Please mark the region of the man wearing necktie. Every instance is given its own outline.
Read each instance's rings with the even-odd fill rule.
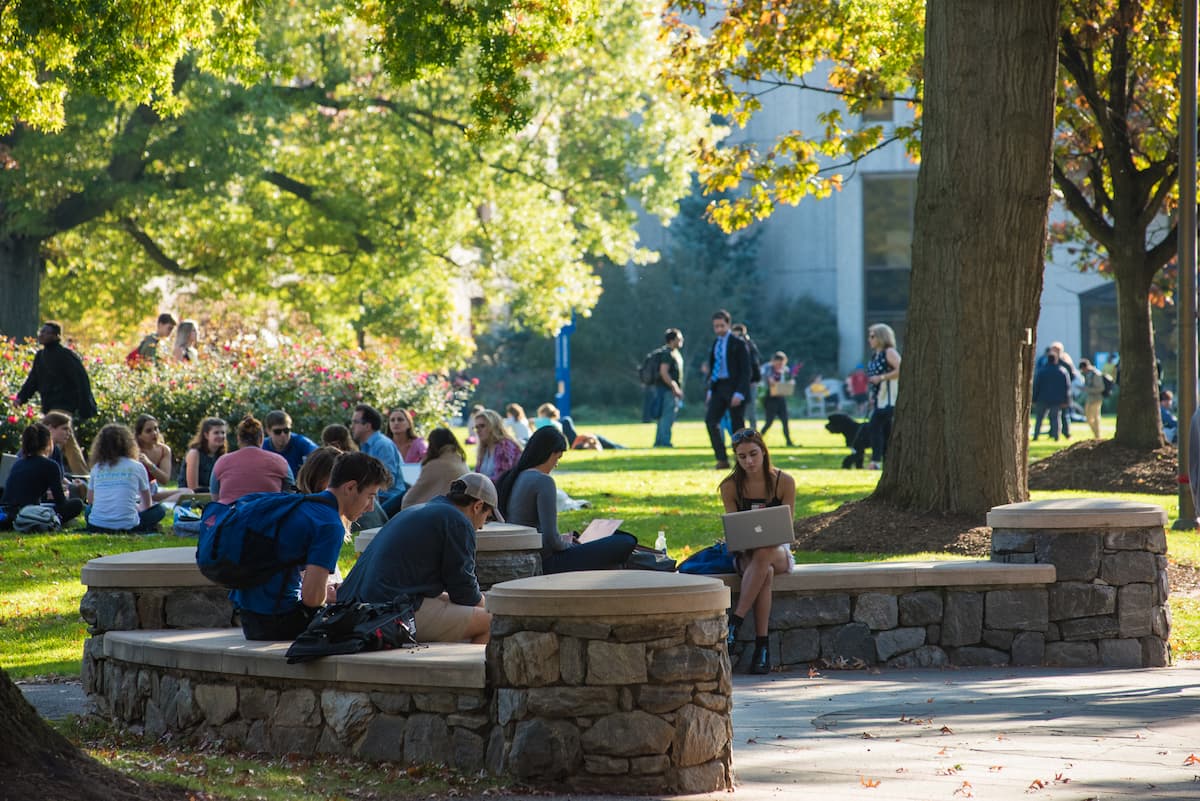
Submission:
[[[720,422],[727,410],[730,414],[731,430],[735,433],[744,427],[745,402],[750,396],[750,357],[745,341],[730,332],[731,315],[725,310],[721,309],[712,314],[713,330],[716,338],[711,349],[708,364],[709,387],[706,397],[707,406],[705,421],[716,460],[716,469],[729,469],[729,464]]]

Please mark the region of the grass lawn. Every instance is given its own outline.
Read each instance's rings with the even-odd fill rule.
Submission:
[[[592,517],[616,517],[645,544],[654,544],[658,529],[666,532],[670,554],[679,559],[720,537],[719,504],[716,488],[724,473],[716,471],[702,423],[688,420],[675,425],[673,450],[641,447],[654,441],[651,424],[612,424],[587,428],[629,448],[599,452],[575,451],[567,454],[554,474],[560,486],[574,498],[590,500],[592,508],[562,515],[560,527],[582,529]],[[84,589],[78,581],[82,565],[92,557],[132,550],[194,543],[169,536],[100,536],[74,532],[32,535],[0,533],[0,665],[16,678],[38,675],[78,675],[85,627],[77,611]],[[819,420],[799,420],[792,423],[793,438],[802,447],[782,448],[782,432],[774,427],[767,437],[774,463],[797,476],[797,517],[829,511],[869,493],[878,479],[878,472],[839,469],[846,450],[841,438],[825,432]],[[1200,601],[1188,598],[1172,599],[1174,629],[1172,641],[1177,656],[1200,653]],[[1169,532],[1170,552],[1178,563],[1200,566],[1200,539],[1195,532]],[[799,563],[914,558],[910,555],[800,552],[796,557]],[[1173,522],[1179,510],[1176,496],[1125,495],[1118,496],[1163,505]],[[1070,442],[1041,439],[1031,447],[1031,458],[1042,458]],[[1033,498],[1084,496],[1086,492],[1035,492]],[[353,548],[347,544],[340,559],[343,573],[353,565]],[[952,558],[945,554],[926,554],[923,558]],[[1113,420],[1106,420],[1106,430],[1112,431]]]

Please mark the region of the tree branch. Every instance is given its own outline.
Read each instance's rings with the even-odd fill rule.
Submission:
[[[773,91],[779,88],[795,88],[818,93],[833,95],[841,98],[858,99],[872,101],[890,101],[898,100],[919,105],[923,102],[921,97],[894,94],[882,95],[864,95],[843,90],[810,85],[802,78],[798,81],[753,77],[743,79],[750,83],[759,83],[768,84],[771,88],[765,91]],[[753,96],[758,93],[749,93]]]
[[[1055,183],[1063,194],[1065,204],[1091,237],[1103,246],[1111,253],[1113,249],[1113,228],[1109,223],[1087,200],[1083,193],[1070,179],[1056,160],[1053,163],[1053,175]]]
[[[189,268],[182,265],[176,260],[170,257],[150,236],[140,229],[131,217],[127,216],[121,219],[119,225],[142,249],[147,256],[158,266],[169,273],[182,276],[193,276],[206,271],[208,265],[200,265]]]
[[[314,187],[274,170],[265,170],[262,174],[262,179],[305,202],[331,220],[356,227],[355,221],[347,219],[319,197]],[[351,233],[357,247],[363,252],[369,254],[376,253],[377,247],[372,240],[357,230]]]
[[[1172,226],[1170,230],[1162,240],[1146,252],[1143,267],[1143,272],[1149,279],[1169,262],[1172,257],[1176,255],[1178,247],[1178,224]]]

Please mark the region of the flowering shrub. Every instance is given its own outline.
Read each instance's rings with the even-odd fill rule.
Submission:
[[[214,416],[227,420],[232,428],[247,413],[261,419],[272,409],[285,409],[292,417],[294,430],[317,441],[324,426],[333,423],[348,424],[355,404],[366,402],[386,413],[392,405],[412,409],[423,433],[459,412],[470,390],[452,386],[442,375],[407,371],[382,352],[334,350],[319,346],[283,346],[271,349],[231,345],[193,363],[164,362],[130,368],[125,362],[128,345],[91,346],[83,355],[99,411],[98,417],[77,425],[77,437],[86,453],[93,435],[107,422],[121,422],[131,427],[138,414],[149,413],[159,419],[163,434],[178,461],[203,417]],[[24,427],[41,416],[38,396],[30,406],[17,406],[16,395],[29,372],[37,343],[0,339],[0,384],[5,388],[0,403],[0,444],[5,452],[16,452]]]

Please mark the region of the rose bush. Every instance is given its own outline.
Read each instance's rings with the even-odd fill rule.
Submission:
[[[100,414],[76,426],[78,439],[86,452],[92,437],[107,421],[132,425],[137,416],[146,412],[156,417],[177,460],[181,458],[200,420],[211,415],[228,420],[231,430],[246,413],[261,418],[272,409],[285,409],[292,417],[294,430],[317,440],[323,427],[332,423],[347,424],[356,403],[370,403],[386,415],[388,409],[399,405],[412,410],[423,433],[456,415],[470,392],[467,388],[452,386],[444,376],[407,370],[382,352],[329,349],[319,345],[294,345],[271,348],[232,344],[205,354],[205,358],[189,363],[166,361],[129,367],[124,360],[129,346],[114,344],[89,347],[83,355]],[[35,395],[33,405],[17,406],[16,396],[27,375],[38,346],[31,339],[23,342],[0,338],[0,386],[5,387],[0,403],[0,447],[13,454],[19,446],[21,432],[30,421],[40,418],[40,399]]]

